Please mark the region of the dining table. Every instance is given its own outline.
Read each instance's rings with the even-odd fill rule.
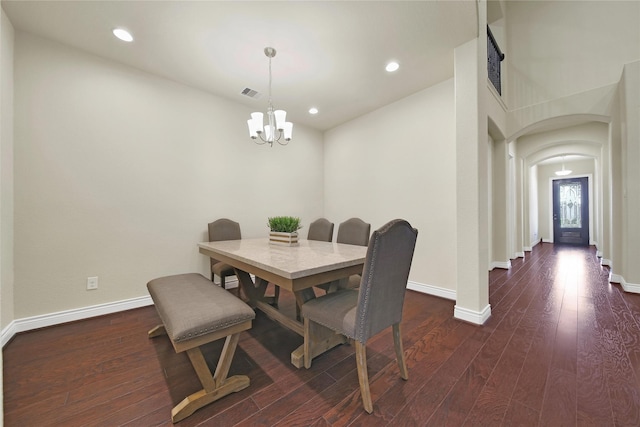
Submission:
[[[297,245],[291,246],[270,243],[269,238],[250,238],[246,239],[198,243],[200,253],[232,266],[235,271],[241,289],[248,300],[249,305],[264,312],[268,317],[285,327],[304,337],[305,329],[301,319],[291,317],[279,310],[274,300],[266,295],[266,290],[269,283],[294,294],[298,308],[311,299],[316,297],[313,287],[321,284],[332,283],[347,283],[349,276],[362,273],[367,250],[366,246],[353,245],[309,240],[299,240]],[[340,335],[328,333],[323,337],[318,337],[314,330],[314,339],[310,349],[313,358],[338,345],[346,342],[346,338]],[[298,368],[304,366],[304,344],[291,352],[291,363]]]

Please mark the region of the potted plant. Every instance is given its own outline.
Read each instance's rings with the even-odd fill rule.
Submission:
[[[274,244],[290,246],[294,246],[298,245],[298,235],[297,230],[301,228],[300,222],[300,218],[289,216],[268,217],[268,226],[270,230],[270,243]]]

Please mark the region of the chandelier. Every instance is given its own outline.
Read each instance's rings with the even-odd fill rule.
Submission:
[[[562,158],[562,169],[554,173],[558,176],[564,176],[568,175],[572,173],[572,170],[565,169],[564,160],[564,155]]]
[[[267,125],[263,121],[263,113],[259,112],[252,112],[251,119],[247,120],[250,136],[257,144],[263,144],[268,143],[271,147],[275,141],[281,145],[287,145],[291,138],[292,134],[293,124],[285,121],[286,115],[286,111],[282,110],[274,110],[272,103],[271,88],[272,83],[271,60],[276,54],[276,49],[267,46],[264,50],[265,55],[269,58],[269,85],[267,115]]]

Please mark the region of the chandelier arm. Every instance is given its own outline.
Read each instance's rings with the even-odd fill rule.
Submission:
[[[258,137],[259,138],[253,138],[254,142],[259,145],[264,145],[265,143],[269,143],[269,141],[264,139],[261,132],[260,134],[259,132]]]

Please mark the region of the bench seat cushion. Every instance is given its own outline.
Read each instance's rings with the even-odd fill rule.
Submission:
[[[175,342],[183,342],[255,318],[255,313],[247,304],[232,294],[222,289],[200,274],[192,273],[158,278],[150,281],[147,287],[156,307],[158,313],[171,340]]]

